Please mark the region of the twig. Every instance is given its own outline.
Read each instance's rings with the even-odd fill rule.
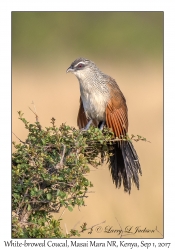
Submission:
[[[57,169],[63,166],[63,162],[66,150],[66,145],[63,144],[63,150],[60,162],[58,163],[57,164],[55,167]]]
[[[34,101],[33,100],[31,104],[33,104],[35,112],[36,113],[37,113],[35,103],[34,105]]]
[[[66,223],[63,225],[65,225],[66,233],[67,235],[69,233],[67,229]]]
[[[89,234],[92,234],[93,230],[93,228],[97,226],[106,222],[107,221],[103,221],[103,222],[96,224],[89,228],[87,228],[86,231],[89,230],[91,231],[87,233]],[[81,230],[83,231],[79,231],[81,232],[85,231],[85,230]]]
[[[83,218],[84,216],[74,225],[73,229],[77,228],[76,227],[80,222]]]
[[[37,124],[40,131],[41,129],[42,128],[40,123],[39,122],[39,117],[36,112],[34,112],[29,106],[29,108],[32,112],[33,113],[34,113],[36,120],[36,122],[39,124]],[[36,109],[34,105],[35,111]]]
[[[29,109],[35,114],[36,122],[38,123],[38,127],[41,131],[41,129],[42,128],[39,122],[39,118],[36,111],[36,108],[33,101],[32,100],[32,104],[34,105],[35,113],[29,106]]]
[[[24,207],[22,214],[20,216],[20,222],[27,222],[27,221],[29,217],[32,212],[32,209],[31,211],[27,211],[27,203]]]
[[[26,196],[28,192],[29,188],[27,188],[22,200],[21,203],[20,203],[16,213],[18,214],[16,215],[19,215],[19,211],[24,201],[24,199]]]
[[[163,237],[163,236],[157,228],[157,225],[155,230]]]
[[[39,118],[37,114],[29,107],[29,108],[35,115],[37,123],[38,122],[38,118]]]
[[[60,165],[63,165],[63,162],[66,150],[66,147],[63,143],[63,151],[62,156],[60,161]]]
[[[67,207],[64,207],[63,211],[60,216],[59,219],[62,217],[65,212],[66,208]]]
[[[21,143],[25,144],[27,142],[23,142],[14,132],[12,132]]]
[[[123,234],[123,230],[119,222],[116,217],[115,218],[117,221],[119,225],[121,230],[121,234],[120,238],[122,238]]]

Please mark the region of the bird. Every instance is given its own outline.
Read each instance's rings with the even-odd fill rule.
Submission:
[[[104,126],[112,129],[115,137],[120,139],[128,133],[128,110],[125,98],[116,81],[111,77],[101,71],[93,61],[80,57],[73,61],[66,72],[71,72],[76,76],[79,82],[80,90],[80,104],[77,119],[77,124],[80,129],[88,130],[91,125],[92,124],[102,130]],[[131,141],[129,140],[119,140],[114,142],[111,150],[109,167],[113,182],[117,188],[120,188],[123,183],[124,191],[130,194],[132,184],[133,182],[136,186],[139,190],[139,175],[142,175],[142,171],[137,153]]]

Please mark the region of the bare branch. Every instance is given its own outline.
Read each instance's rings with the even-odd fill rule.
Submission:
[[[55,166],[56,169],[58,169],[63,166],[63,163],[66,150],[66,145],[63,144],[63,150],[60,162],[56,164],[58,165]]]
[[[27,142],[23,142],[14,132],[12,132],[17,139],[22,143],[25,144]]]
[[[35,111],[33,111],[29,106],[29,108],[35,115],[36,121],[38,124],[38,128],[41,130],[42,127],[41,126],[39,123],[39,117],[36,111],[36,108],[34,102],[32,100],[32,103],[34,106]]]

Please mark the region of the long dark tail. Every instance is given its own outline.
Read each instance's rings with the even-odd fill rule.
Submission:
[[[112,155],[110,158],[110,168],[113,181],[118,189],[121,185],[123,181],[124,191],[125,191],[130,193],[131,189],[131,187],[132,181],[136,186],[139,190],[139,178],[138,174],[142,175],[142,173],[140,165],[137,154],[134,148],[132,143],[128,141],[123,141],[120,143],[121,142],[116,142],[112,147],[111,151]]]

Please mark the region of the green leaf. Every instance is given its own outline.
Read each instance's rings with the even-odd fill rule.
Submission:
[[[56,179],[60,180],[64,180],[63,177],[60,176]]]
[[[59,194],[60,197],[63,198],[66,196],[66,192],[60,191]]]
[[[31,196],[35,196],[35,191],[33,190],[31,190]]]
[[[87,179],[84,183],[85,186],[88,186],[89,185],[89,181]]]
[[[27,209],[29,212],[31,209],[31,205],[29,203]]]
[[[74,209],[70,206],[67,207],[70,212],[74,211],[72,210]]]
[[[51,200],[52,196],[49,192],[47,195],[47,200]]]

